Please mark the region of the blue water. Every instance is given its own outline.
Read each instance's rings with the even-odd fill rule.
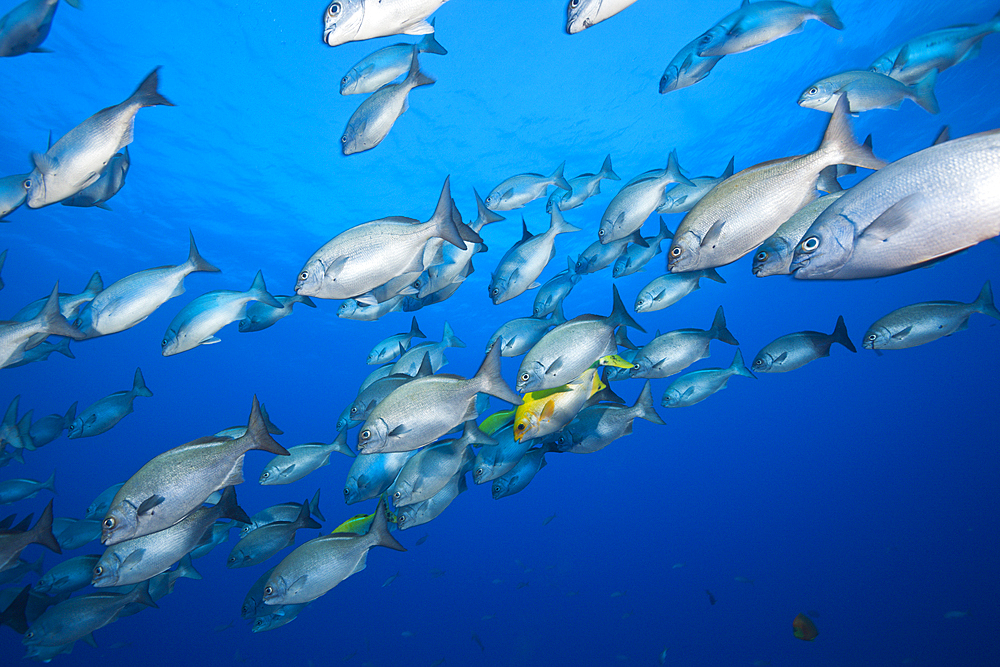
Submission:
[[[184,261],[190,228],[203,255],[223,272],[188,276],[187,292],[129,331],[72,345],[76,356],[0,371],[0,407],[17,394],[36,418],[128,388],[139,365],[153,394],[110,432],[90,439],[59,440],[0,471],[0,477],[45,478],[56,469],[56,515],[81,517],[94,496],[169,448],[246,420],[254,393],[265,402],[286,446],[333,439],[337,417],[367,373],[365,358],[374,341],[409,328],[409,313],[393,313],[374,323],[338,320],[336,302],[318,302],[261,333],[219,332],[223,342],[163,359],[158,344],[170,320],[188,301],[211,289],[246,289],[259,268],[273,294],[290,294],[300,267],[317,247],[353,224],[394,214],[429,219],[446,175],[465,220],[475,217],[473,186],[484,196],[504,178],[522,172],[549,173],[565,159],[567,177],[598,169],[607,153],[623,181],[664,164],[673,147],[690,175],[720,174],[734,154],[737,168],[814,149],[829,116],[794,104],[809,83],[847,68],[864,68],[884,51],[913,36],[948,25],[986,21],[998,8],[994,2],[834,2],[847,28],[842,33],[813,21],[800,33],[721,62],[706,80],[691,88],[659,96],[658,81],[672,54],[737,6],[734,0],[640,1],[612,19],[572,37],[563,32],[565,1],[454,0],[436,12],[438,39],[450,54],[423,56],[422,66],[438,83],[411,92],[410,107],[377,149],[344,158],[339,137],[362,96],[340,96],[338,79],[357,61],[380,46],[413,39],[393,37],[330,48],[321,42],[323,2],[88,3],[81,12],[61,5],[45,46],[55,52],[0,59],[0,175],[30,171],[28,157],[99,109],[125,99],[152,68],[161,64],[160,91],[177,105],[139,111],[127,183],[108,211],[55,206],[14,212],[0,231],[0,250],[8,248],[0,316],[48,293],[54,283],[75,294],[98,269],[108,284],[137,270]],[[553,455],[526,491],[498,501],[475,485],[432,523],[396,534],[409,551],[373,550],[366,569],[315,601],[292,625],[255,635],[238,615],[246,590],[269,565],[236,570],[224,567],[233,539],[196,563],[203,581],[181,580],[159,606],[96,631],[99,649],[80,642],[59,664],[226,665],[431,665],[654,664],[665,647],[667,665],[1000,665],[998,547],[997,322],[974,314],[968,330],[925,346],[878,356],[842,350],[790,374],[732,379],[729,389],[692,408],[659,411],[667,426],[636,420],[634,434],[593,455]],[[712,283],[666,310],[637,316],[648,332],[707,327],[720,303],[747,359],[781,334],[807,329],[829,331],[841,313],[856,344],[872,322],[897,307],[931,299],[973,300],[986,279],[999,279],[1000,246],[988,241],[935,267],[888,278],[846,283],[752,277],[749,256],[720,270],[727,285]],[[927,146],[944,124],[955,137],[1000,127],[1000,37],[989,36],[979,57],[942,73],[936,88],[942,112],[934,117],[907,100],[899,110],[868,111],[853,122],[857,137],[873,134],[875,153],[891,161]],[[451,300],[416,313],[422,330],[437,341],[446,319],[469,347],[447,351],[449,372],[472,375],[491,332],[508,319],[530,315],[533,292],[494,307],[485,295],[491,269],[521,234],[520,215],[535,233],[549,224],[542,199],[483,231],[491,251],[475,258],[476,271]],[[330,465],[287,487],[261,487],[255,481],[270,455],[250,452],[238,496],[248,512],[322,491],[326,530],[375,503],[345,506],[340,491],[351,460],[335,454]],[[559,237],[547,280],[595,239],[600,216],[621,183],[602,182],[603,193],[564,217],[584,231]],[[567,315],[610,312],[612,280],[608,269],[585,278],[566,302]],[[638,290],[664,269],[662,254],[644,272],[615,281],[630,309]],[[821,635],[809,644],[792,637],[792,618],[812,610]],[[3,664],[15,664],[24,651],[18,635],[0,628]],[[702,367],[729,365],[733,348],[715,342]],[[0,512],[40,513],[45,493]],[[33,545],[23,555],[52,567],[61,558]],[[643,384],[635,380],[614,386],[631,404]],[[507,359],[503,374],[512,385],[518,360]],[[670,380],[654,380],[656,405]],[[95,543],[65,556],[101,552]]]

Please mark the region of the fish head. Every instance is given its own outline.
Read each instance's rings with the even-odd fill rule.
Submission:
[[[679,273],[697,269],[700,257],[701,245],[700,239],[691,231],[687,231],[683,234],[674,238],[668,251],[667,268],[672,273]]]
[[[767,352],[761,351],[754,360],[751,365],[751,370],[755,372],[769,372],[774,362],[773,356]]]
[[[270,629],[273,623],[278,617],[276,614],[270,614],[268,615],[255,618],[251,630],[254,633],[266,631]]]
[[[833,86],[829,82],[820,81],[813,84],[801,93],[797,103],[802,107],[832,112],[836,105],[841,93]]]
[[[76,418],[67,428],[67,437],[71,439],[79,438],[83,436],[84,428],[84,416],[82,416]]]
[[[878,350],[887,347],[892,339],[892,333],[886,328],[882,326],[877,327],[873,326],[866,333],[862,341],[862,345],[865,349]]]
[[[853,253],[855,238],[855,227],[845,216],[838,214],[825,215],[831,211],[824,211],[808,230],[795,248],[789,272],[797,278],[822,278],[836,273],[847,263]]]
[[[492,465],[484,461],[479,461],[473,470],[473,479],[475,484],[482,484],[488,474],[492,473]]]
[[[361,484],[356,477],[350,476],[347,479],[343,490],[346,504],[352,504],[359,501],[361,486]]]
[[[660,80],[659,85],[659,93],[664,94],[670,92],[679,88],[680,74],[678,67],[671,65],[668,66]]]
[[[496,500],[508,495],[508,490],[511,480],[505,479],[503,476],[494,480],[491,487],[492,497]]]
[[[139,527],[138,522],[137,508],[125,498],[119,504],[109,509],[101,525],[101,542],[106,545],[112,545],[130,538],[136,533]]]
[[[662,399],[661,404],[664,407],[678,407],[681,397],[681,393],[678,389],[671,387],[666,390]]]
[[[360,453],[376,453],[386,450],[389,429],[386,423],[382,418],[366,421],[359,432],[357,438],[357,451]]]
[[[635,313],[645,312],[651,310],[655,302],[654,294],[649,290],[640,292],[636,299],[634,306]]]
[[[283,604],[288,591],[288,586],[283,576],[272,574],[266,582],[263,590],[262,601],[269,606]]]
[[[534,304],[532,317],[536,318],[542,318],[552,312],[552,303],[553,299],[551,295],[547,295],[544,299],[538,301]]]
[[[116,585],[119,579],[119,575],[122,562],[120,556],[113,550],[109,549],[101,557],[92,569],[92,579],[91,583],[96,587],[106,587]]]
[[[326,276],[326,268],[323,262],[318,258],[312,258],[305,265],[298,276],[295,287],[295,293],[300,295],[309,296],[319,296]],[[335,280],[336,276],[330,277]]]
[[[529,363],[525,360],[522,364],[518,374],[515,390],[519,393],[524,394],[534,390],[539,389],[545,375],[545,367],[540,360],[535,360]]]
[[[652,361],[647,357],[645,356],[634,359],[632,366],[629,370],[621,369],[627,373],[626,377],[646,377],[652,368]]]
[[[500,205],[502,198],[502,194],[499,189],[495,189],[489,194],[484,202],[487,209],[494,210]]]
[[[353,299],[347,299],[342,302],[338,308],[337,313],[338,317],[343,318],[348,318],[358,311],[359,306],[357,301]]]
[[[264,485],[271,485],[280,484],[283,476],[284,470],[287,466],[282,467],[275,462],[272,462],[265,467],[259,478],[259,484]]]
[[[695,48],[696,54],[700,57],[720,57],[726,55],[724,51],[724,46],[728,39],[728,28],[722,25],[717,25],[704,33],[698,38]]]
[[[187,336],[180,331],[169,328],[161,341],[161,354],[165,357],[177,354],[185,350]]]
[[[26,201],[31,185],[31,174],[22,178],[0,178],[0,219],[9,213],[20,206]]]
[[[398,509],[396,519],[396,523],[399,530],[404,530],[414,525],[415,515],[419,505],[408,505]]]
[[[47,200],[47,187],[48,183],[46,174],[35,168],[22,183],[25,193],[25,198],[24,200],[29,208],[40,208],[49,204],[54,203]]]
[[[488,293],[495,306],[509,299],[507,295],[509,285],[507,276],[493,274],[491,281],[488,287]]]
[[[600,9],[603,0],[570,0],[567,7],[567,17],[566,30],[568,34],[576,34],[594,25]]]
[[[331,47],[353,41],[359,31],[365,15],[365,0],[334,0],[327,7],[324,13],[324,26],[323,41]]]
[[[340,85],[340,93],[343,95],[347,95],[354,94],[359,82],[358,72],[356,68],[352,68],[341,80]]]
[[[759,247],[753,258],[752,269],[753,274],[758,277],[763,277],[782,273],[785,262],[794,249],[785,239],[778,237],[772,237]]]
[[[542,402],[538,402],[532,405],[526,405],[519,406],[517,410],[518,414],[513,425],[513,439],[518,442],[525,440],[531,439],[538,430],[540,425],[540,411],[542,407]]]
[[[253,559],[251,554],[239,548],[234,548],[227,559],[226,568],[238,568],[250,565]]]
[[[255,521],[248,524],[242,524],[239,534],[239,539],[241,539],[258,527],[257,521],[256,523]]]
[[[381,136],[376,140],[366,132],[368,120],[364,115],[358,118],[352,117],[349,121],[344,133],[341,138],[342,148],[342,152],[344,156],[369,150],[379,143]]]
[[[870,65],[868,69],[869,71],[885,75],[889,75],[893,68],[896,56],[891,56],[891,52],[880,57]]]
[[[392,493],[392,501],[394,505],[398,507],[407,505],[408,501],[412,494],[412,480],[408,479],[402,479],[398,477],[397,478],[391,489]]]

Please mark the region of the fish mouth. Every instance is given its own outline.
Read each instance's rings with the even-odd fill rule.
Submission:
[[[336,24],[332,28],[328,28],[324,29],[323,38],[323,42],[329,46],[333,47],[338,45],[332,38],[334,33],[336,29]]]

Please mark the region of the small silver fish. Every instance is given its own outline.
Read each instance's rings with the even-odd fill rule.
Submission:
[[[506,357],[519,356],[529,350],[553,327],[566,322],[560,301],[551,317],[547,319],[536,317],[513,319],[500,326],[487,342],[487,352],[499,340],[501,344],[501,355]]]
[[[657,212],[667,214],[688,212],[717,185],[734,175],[734,158],[732,158],[724,171],[719,177],[701,176],[689,179],[694,187],[678,183],[666,193],[663,199],[663,204],[657,208]]]
[[[59,3],[59,0],[26,0],[14,8],[0,19],[0,57],[11,57],[31,52],[40,53],[51,52],[40,46],[49,34],[53,18]],[[67,4],[77,9],[81,8],[81,0],[66,0]]]
[[[340,81],[340,95],[362,94],[371,93],[409,71],[412,63],[413,44],[401,43],[382,48],[368,55],[351,68]],[[435,33],[428,33],[416,45],[417,52],[447,55],[447,50],[437,42]],[[430,25],[435,26],[432,19]]]
[[[377,343],[368,355],[365,362],[369,365],[375,365],[392,361],[401,354],[400,349],[404,351],[410,347],[413,338],[417,337],[426,339],[427,337],[419,328],[416,318],[412,317],[411,326],[408,332],[393,335]]]
[[[524,222],[522,239],[505,253],[491,277],[491,281],[488,287],[490,297],[495,306],[516,297],[526,291],[541,286],[536,281],[555,253],[554,243],[557,235],[581,230],[565,221],[560,210],[555,206],[550,215],[550,226],[543,234],[530,235]]]
[[[553,185],[571,194],[572,188],[563,175],[565,164],[563,161],[549,177],[534,173],[519,174],[503,181],[490,192],[485,201],[486,208],[495,211],[508,211],[524,207],[528,203],[545,195],[548,186]]]
[[[316,304],[307,296],[300,295],[283,296],[279,295],[274,297],[283,307],[275,308],[264,302],[255,301],[248,304],[245,317],[238,323],[238,331],[243,332],[249,332],[260,331],[270,327],[280,320],[292,314],[293,307],[296,303],[300,303],[311,308],[316,308]]]
[[[752,3],[748,0],[743,0],[740,8],[726,17],[699,38],[697,54],[702,57],[722,56],[745,52],[801,30],[804,23],[811,19],[815,19],[841,31],[844,25],[832,8],[832,0],[818,0],[814,6],[808,7],[780,0],[766,0]]]
[[[839,316],[834,331],[830,334],[812,331],[797,332],[780,337],[763,348],[752,362],[752,370],[756,372],[773,373],[786,372],[797,369],[814,360],[829,356],[832,343],[839,343],[852,352],[857,351],[849,337],[843,317]]]
[[[852,70],[822,79],[810,85],[799,97],[798,104],[803,107],[832,113],[839,99],[845,96],[848,100],[851,113],[858,113],[874,109],[891,108],[898,110],[904,99],[910,99],[932,114],[938,113],[940,109],[934,93],[937,76],[936,71],[932,71],[923,79],[912,86],[908,86],[886,75],[864,70]]]
[[[550,213],[553,205],[558,206],[560,210],[565,211],[579,207],[589,198],[600,193],[600,181],[604,179],[617,181],[621,180],[612,168],[610,155],[607,155],[598,174],[585,173],[567,181],[571,189],[568,193],[557,188],[550,196],[546,204],[546,212]]]
[[[7,479],[0,482],[0,504],[10,504],[21,500],[30,499],[42,491],[47,490],[56,493],[54,485],[55,470],[45,482],[43,482],[27,479]]]
[[[661,245],[662,241],[672,239],[673,235],[667,227],[661,216],[659,222],[660,227],[657,236],[643,238],[644,244],[634,243],[628,246],[615,262],[612,272],[613,279],[632,274],[642,270],[652,258],[662,252]]]
[[[611,201],[602,217],[598,235],[600,242],[604,244],[627,237],[640,228],[652,212],[664,204],[666,194],[664,190],[670,183],[681,183],[693,187],[693,183],[682,174],[677,158],[676,149],[670,152],[666,169],[650,172],[634,179],[624,186]]]
[[[698,55],[700,36],[686,45],[675,55],[666,68],[659,82],[659,92],[663,94],[691,86],[706,78],[722,57],[703,57]]]
[[[740,350],[737,349],[733,362],[728,368],[714,368],[698,370],[684,375],[673,382],[667,389],[663,396],[662,405],[669,408],[688,407],[704,400],[713,394],[725,388],[729,378],[734,375],[740,375],[751,378],[756,378],[745,366]]]
[[[0,178],[0,221],[8,222],[3,218],[26,202],[27,195],[31,184],[30,179],[31,173],[26,174],[16,174]]]
[[[694,291],[700,289],[699,282],[703,277],[723,284],[727,283],[714,268],[678,273],[670,273],[657,277],[640,290],[637,296],[634,308],[637,313],[656,311],[668,307]]]
[[[121,153],[116,153],[105,167],[97,181],[67,199],[62,200],[62,205],[78,207],[96,207],[111,211],[106,202],[117,194],[124,185],[126,176],[130,167],[130,159],[127,146]]]
[[[699,360],[709,356],[709,347],[712,340],[717,340],[732,345],[739,344],[727,327],[723,306],[718,307],[710,329],[704,330],[688,328],[675,330],[656,337],[636,352],[632,360],[633,367],[629,372],[629,377],[640,378],[664,378],[679,372]]]
[[[558,273],[541,286],[536,294],[533,307],[532,318],[544,318],[555,312],[577,283],[584,277],[576,273],[575,264],[571,257],[567,257],[568,265],[568,270]]]
[[[137,367],[134,377],[132,390],[116,392],[99,400],[80,412],[74,421],[69,425],[67,437],[71,439],[94,436],[106,432],[126,416],[133,412],[133,402],[136,397],[153,397],[152,393],[145,384],[141,369]]]
[[[34,318],[26,322],[0,322],[0,368],[6,368],[22,360],[27,351],[39,345],[49,335],[65,336],[74,340],[80,340],[88,336],[74,327],[60,314],[57,282],[44,306]]]
[[[448,0],[395,0],[391,2],[366,2],[366,0],[334,0],[327,7],[324,13],[324,24],[323,41],[331,47],[353,41],[357,41],[398,34],[419,35],[433,33],[435,28],[425,19]]]
[[[331,454],[337,452],[353,458],[355,455],[346,444],[346,431],[341,431],[334,441],[329,444],[319,443],[308,443],[288,448],[289,456],[277,456],[266,465],[260,476],[259,481],[260,485],[272,485],[287,484],[297,481],[321,467],[328,465]]]
[[[569,0],[567,7],[566,33],[571,34],[576,34],[615,15],[632,4],[637,0]]]

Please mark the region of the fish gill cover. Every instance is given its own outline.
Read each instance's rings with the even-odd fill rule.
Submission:
[[[996,6],[986,2],[764,2],[706,1],[382,2],[407,8],[405,35],[360,3],[119,3],[3,0],[0,24],[0,288],[0,386],[0,503],[0,648],[10,665],[24,656],[67,665],[133,661],[144,665],[335,664],[997,665],[998,472],[994,416],[1000,360],[991,280],[998,277],[1000,40]],[[106,547],[100,523],[203,505],[223,505],[167,528]],[[531,417],[553,434],[527,442],[513,438],[511,401],[525,357],[543,379]],[[357,454],[358,432],[388,424],[394,443],[446,434],[464,441],[426,453]],[[309,289],[301,274],[319,267],[323,280],[364,283],[344,306]],[[149,578],[137,589],[93,587],[98,565]],[[823,630],[812,642],[796,641],[788,622],[802,613]],[[197,540],[189,534],[215,515],[252,519],[254,532],[224,521]],[[668,273],[672,249],[699,255],[697,272]],[[375,359],[405,358],[360,392]],[[259,484],[262,472],[293,466],[288,484]],[[507,323],[500,358],[485,353],[495,332]],[[662,400],[674,384],[683,406],[672,410]],[[180,338],[185,351],[165,357],[166,341]],[[406,385],[408,401],[377,402]],[[295,604],[271,605],[284,585]],[[394,506],[397,490],[421,501]],[[234,494],[205,496],[244,479]],[[324,557],[310,566],[301,545]],[[537,308],[553,321],[525,321]],[[494,306],[491,284],[507,290]]]

